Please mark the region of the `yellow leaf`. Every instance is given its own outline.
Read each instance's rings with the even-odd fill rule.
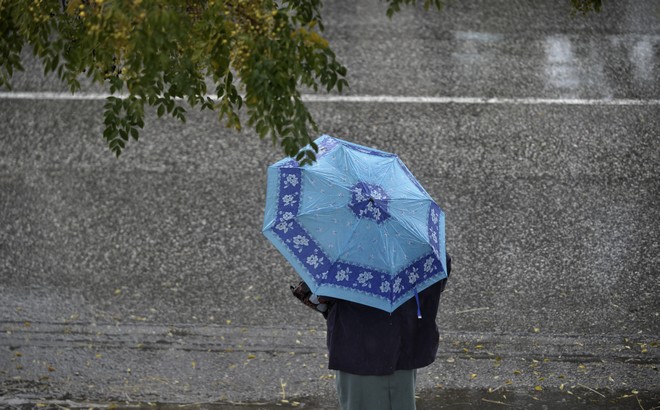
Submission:
[[[538,327],[534,327],[533,330],[535,333],[539,333],[540,332],[540,328]]]
[[[195,369],[196,369],[197,364],[194,360],[192,363],[192,368]]]
[[[474,373],[473,372],[470,376],[471,379],[475,379],[477,376],[478,375]]]
[[[67,4],[66,11],[69,14],[74,14],[81,4],[81,0],[72,0]]]
[[[480,345],[476,345],[475,348],[476,349],[483,349],[484,347],[483,345],[479,344]]]
[[[255,359],[257,357],[253,354],[248,354],[247,358],[251,360],[251,359]]]
[[[542,386],[538,385],[533,388],[537,391],[541,391],[543,390]]]
[[[561,385],[560,383],[559,389],[563,391],[565,386],[563,383]]]
[[[518,370],[514,370],[514,372],[512,372],[516,375],[518,375],[522,374],[522,371]]]
[[[115,290],[114,293],[116,296],[121,294],[122,290],[118,288],[118,289]]]

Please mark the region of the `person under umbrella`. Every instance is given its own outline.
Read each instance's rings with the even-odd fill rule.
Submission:
[[[319,153],[313,166],[300,167],[295,160],[285,159],[269,167],[267,196],[263,232],[294,267],[304,280],[293,293],[307,304],[325,313],[328,329],[329,368],[337,371],[337,389],[342,409],[415,409],[414,397],[416,370],[433,362],[437,351],[439,338],[436,319],[440,296],[444,289],[450,270],[451,259],[445,252],[444,214],[396,155],[325,136],[315,140]]]

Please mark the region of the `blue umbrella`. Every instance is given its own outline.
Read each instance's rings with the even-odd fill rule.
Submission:
[[[263,233],[287,259],[315,294],[359,303],[391,312],[429,286],[446,277],[445,255],[444,213],[396,155],[324,135],[315,141],[319,149],[314,165],[301,166],[289,157],[269,166]]]

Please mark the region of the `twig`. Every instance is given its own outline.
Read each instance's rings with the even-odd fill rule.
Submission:
[[[501,385],[493,389],[491,389],[490,388],[489,393],[493,393],[500,389],[501,388],[505,386],[504,384]]]
[[[503,406],[513,407],[512,405],[499,401],[491,400],[483,398],[481,400],[485,402],[496,404],[505,405]]]
[[[642,410],[645,410],[638,396],[636,395],[635,394],[636,401],[637,399],[638,404]]]
[[[488,310],[491,308],[487,307],[480,307],[482,308],[477,308],[469,309],[461,311],[457,311],[455,312],[456,314],[469,313]]]
[[[579,383],[577,385],[595,393],[599,395],[604,398],[606,398],[606,396],[599,392],[589,387]]]

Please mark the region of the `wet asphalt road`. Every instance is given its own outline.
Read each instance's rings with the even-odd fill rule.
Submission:
[[[420,409],[486,407],[575,408],[649,408],[659,405],[660,317],[658,266],[660,262],[660,3],[648,0],[607,3],[602,14],[571,18],[570,7],[519,1],[470,1],[450,3],[441,13],[407,10],[388,22],[382,3],[327,2],[324,13],[327,38],[349,70],[350,96],[450,97],[444,102],[374,102],[309,102],[323,133],[398,153],[447,214],[447,243],[456,268],[441,302],[440,326],[443,334],[437,362],[419,372]],[[260,233],[265,191],[265,169],[282,155],[250,132],[232,133],[217,125],[213,114],[190,112],[187,125],[151,118],[141,139],[116,161],[101,142],[102,101],[2,97],[0,106],[0,406],[58,405],[165,402],[223,406],[245,402],[290,405],[294,400],[309,408],[332,408],[335,404],[332,373],[326,369],[323,320],[307,311],[289,296],[288,285],[297,280],[294,272]],[[41,76],[38,67],[26,63],[27,73],[15,76],[14,91],[62,91],[63,86]]]

